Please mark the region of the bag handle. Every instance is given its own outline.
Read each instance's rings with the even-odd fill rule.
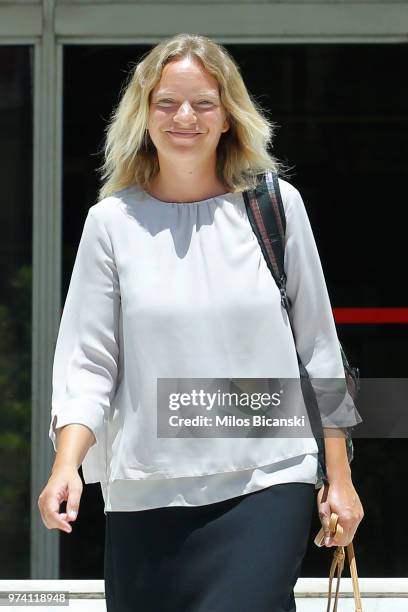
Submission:
[[[330,607],[332,591],[332,581],[337,568],[337,580],[333,612],[337,612],[339,589],[341,576],[344,568],[345,554],[343,546],[337,546],[334,552],[329,574],[329,585],[327,609],[326,612],[330,612]],[[347,546],[347,553],[352,581],[355,604],[355,612],[363,612],[359,587],[357,570],[353,544],[351,541]],[[338,524],[338,515],[333,512],[330,518],[329,529],[332,537],[341,536],[343,532],[342,526]],[[325,536],[323,526],[319,531],[315,538],[314,543],[319,547],[323,546]]]

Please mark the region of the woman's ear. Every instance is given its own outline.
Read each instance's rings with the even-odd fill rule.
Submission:
[[[222,132],[227,132],[230,128],[230,123],[228,118],[225,118],[223,125]]]

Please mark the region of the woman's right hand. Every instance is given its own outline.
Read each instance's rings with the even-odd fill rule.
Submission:
[[[39,496],[38,501],[39,508],[44,525],[49,529],[57,528],[69,533],[73,530],[68,521],[74,521],[78,514],[81,495],[82,495],[83,485],[77,469],[74,467],[65,467],[59,467],[54,469],[46,485]],[[66,508],[66,512],[60,514],[60,506],[63,501],[67,501]],[[75,513],[73,516],[71,512]]]

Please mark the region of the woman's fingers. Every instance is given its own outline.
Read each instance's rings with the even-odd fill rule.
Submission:
[[[57,528],[66,532],[71,532],[72,528],[66,518],[66,514],[59,512],[60,503],[59,498],[57,493],[51,490],[46,490],[47,488],[41,493],[38,502],[38,504],[43,522],[48,529]]]
[[[318,493],[318,512],[319,516],[324,532],[325,539],[324,542],[325,545],[329,545],[330,541],[332,540],[330,530],[330,521],[331,511],[329,502],[327,500],[327,494],[326,485],[320,489]]]
[[[48,529],[57,528],[69,533],[73,530],[69,522],[75,520],[78,514],[80,499],[82,492],[82,482],[77,470],[73,468],[67,468],[54,472],[38,498],[38,504],[42,519],[44,524]],[[63,501],[67,501],[67,507],[65,512],[60,512],[60,506]]]
[[[81,488],[72,483],[69,488],[69,491],[66,510],[67,514],[68,520],[72,521],[76,520],[78,514],[80,501],[82,490]]]
[[[353,539],[358,526],[364,516],[364,512],[359,498],[350,478],[349,479],[333,482],[318,491],[318,502],[319,516],[323,526],[325,534],[325,540],[324,544],[327,546],[347,546]],[[333,512],[338,515],[337,526],[337,533],[330,534],[330,517]]]
[[[73,520],[68,516],[66,512],[64,513],[60,513],[60,517],[63,521],[67,523],[68,527],[65,529],[64,530],[68,533],[72,532],[72,526],[68,522]]]

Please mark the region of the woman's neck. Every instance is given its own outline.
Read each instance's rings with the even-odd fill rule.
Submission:
[[[221,195],[229,191],[229,187],[223,183],[215,176],[211,176],[198,172],[186,172],[182,173],[178,172],[174,175],[169,175],[168,173],[160,171],[158,175],[150,182],[147,191],[154,197],[161,200],[171,202],[193,202],[207,199]]]

